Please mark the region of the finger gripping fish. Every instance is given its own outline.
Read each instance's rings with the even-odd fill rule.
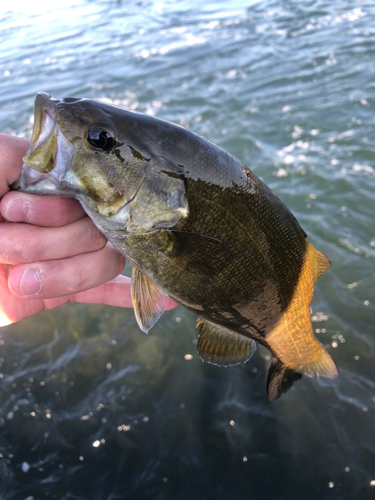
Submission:
[[[55,99],[42,91],[36,96],[34,127],[30,147],[25,157],[21,176],[14,187],[31,193],[56,194],[77,198],[96,226],[133,265],[131,291],[136,318],[141,329],[147,333],[165,310],[165,295],[198,314],[199,334],[198,349],[201,359],[223,367],[248,361],[259,343],[271,351],[273,357],[267,380],[268,397],[272,401],[284,393],[302,376],[335,378],[339,375],[334,361],[314,336],[309,309],[315,281],[330,267],[330,261],[311,244],[294,216],[263,182],[235,157],[209,141],[175,124],[93,100],[75,98]]]

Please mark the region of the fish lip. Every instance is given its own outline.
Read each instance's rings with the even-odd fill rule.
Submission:
[[[22,167],[21,173],[18,179],[10,186],[12,190],[18,190],[22,192],[32,192],[33,186],[38,184],[41,179],[45,178],[45,174],[43,174],[35,170],[24,163]],[[34,192],[38,193],[38,189]],[[55,180],[50,178],[49,178],[49,180]]]
[[[29,149],[35,147],[38,141],[40,134],[43,118],[43,114],[44,104],[51,96],[47,93],[42,91],[37,94],[35,98],[34,105],[34,124],[31,141]]]
[[[31,186],[39,181],[43,175],[27,165],[29,156],[31,154],[48,139],[56,124],[56,119],[50,109],[46,110],[45,105],[51,97],[47,92],[40,91],[36,96],[34,103],[34,122],[31,140],[27,153],[23,158],[23,163],[21,173],[19,177],[10,187],[15,190],[25,191]]]
[[[23,158],[23,164],[20,176],[16,182],[12,184],[11,188],[26,192],[35,193],[41,193],[40,188],[40,182],[43,182],[43,192],[47,191],[53,193],[67,195],[64,189],[60,189],[61,180],[66,170],[67,166],[65,158],[69,149],[66,140],[61,131],[57,119],[57,115],[55,107],[62,100],[53,98],[47,92],[39,92],[35,98],[34,107],[34,124],[31,141],[29,148],[26,154]],[[43,157],[44,153],[50,154],[54,164],[50,170],[45,169],[43,163],[44,158],[48,160],[49,156]]]
[[[60,101],[57,99],[53,99],[47,92],[38,92],[34,104],[34,123],[31,141],[27,152],[23,159],[24,163],[27,164],[29,155],[34,152],[38,148],[42,148],[44,143],[48,140],[54,129],[57,124],[57,120],[55,108],[55,103]]]

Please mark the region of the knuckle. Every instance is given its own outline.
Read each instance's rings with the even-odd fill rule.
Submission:
[[[114,276],[118,275],[122,272],[125,265],[125,257],[117,250],[110,244],[108,244],[108,248],[109,247],[111,251],[110,256],[111,261],[111,265],[115,274]]]
[[[75,267],[70,274],[66,286],[68,293],[75,294],[93,287],[92,280],[92,274],[86,266],[81,266],[79,267]]]
[[[17,224],[8,223],[0,224],[0,254],[3,261],[7,263],[16,264],[31,262],[33,260],[33,253],[32,244],[25,245],[24,234],[20,240],[19,228]]]
[[[69,198],[58,197],[53,196],[49,201],[53,205],[55,209],[55,213],[61,218],[65,219],[70,212],[72,207],[73,205],[74,207],[74,200],[73,200]]]
[[[87,250],[93,249],[97,250],[105,247],[107,240],[103,234],[96,228],[89,218],[85,222],[85,229],[84,238],[85,246],[89,249]]]
[[[52,196],[49,202],[54,210],[55,217],[57,225],[64,225],[87,217],[83,217],[84,212],[78,201],[74,199],[70,198],[65,198],[56,196]]]

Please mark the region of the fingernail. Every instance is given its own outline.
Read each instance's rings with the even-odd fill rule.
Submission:
[[[23,297],[29,297],[37,294],[41,291],[42,287],[41,281],[39,277],[39,269],[33,268],[27,268],[23,274],[21,278],[20,285],[20,290]]]
[[[23,199],[13,198],[7,205],[5,209],[5,216],[8,221],[15,222],[26,222],[28,215],[28,210],[29,208],[27,203]]]

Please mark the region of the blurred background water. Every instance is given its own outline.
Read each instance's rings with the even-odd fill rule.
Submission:
[[[34,95],[42,89],[57,97],[75,96],[96,98],[180,123],[230,151],[258,174],[291,209],[316,246],[334,262],[331,270],[318,282],[312,306],[313,324],[318,338],[329,350],[341,370],[338,381],[302,379],[281,399],[271,404],[266,398],[265,383],[270,356],[261,348],[247,365],[224,369],[202,363],[196,353],[197,334],[194,315],[181,308],[166,313],[148,336],[138,330],[132,311],[101,306],[71,305],[0,329],[0,499],[9,499],[219,499],[375,499],[375,338],[374,334],[375,304],[375,187],[374,142],[375,6],[371,1],[320,0],[206,1],[139,0],[134,2],[102,0],[66,0],[23,2],[15,0],[0,5],[0,131],[30,137]]]

